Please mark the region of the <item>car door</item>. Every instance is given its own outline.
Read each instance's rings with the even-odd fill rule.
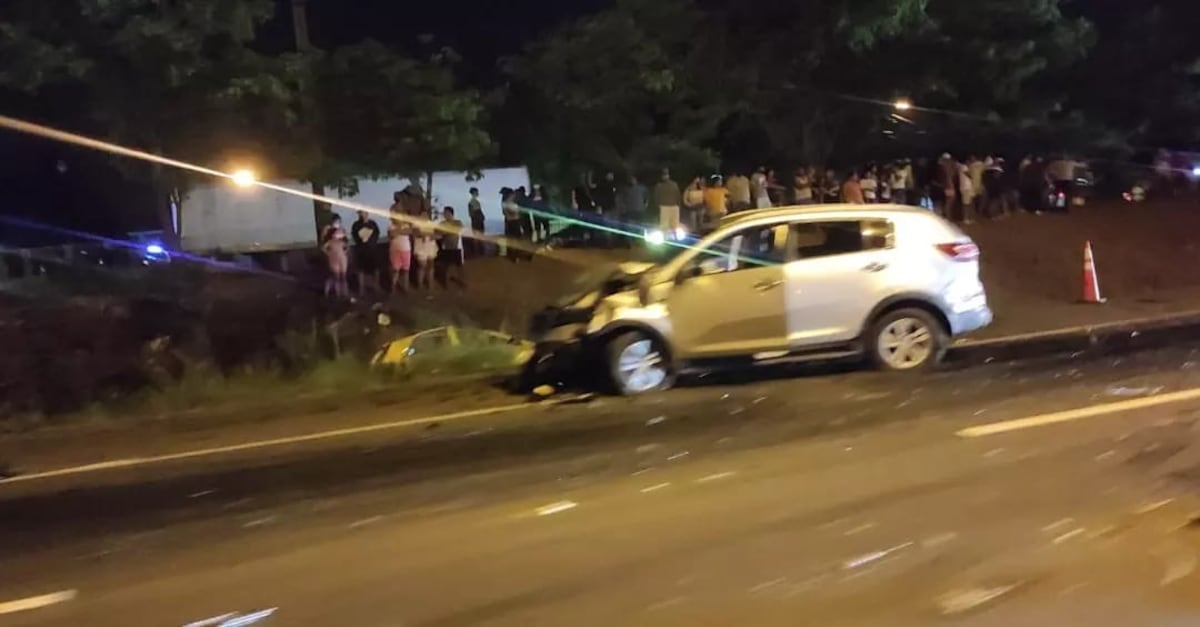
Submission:
[[[742,355],[787,349],[787,332],[784,287],[784,264],[790,227],[786,222],[739,229],[702,250],[684,266],[667,299],[667,306],[671,322],[673,342],[677,355],[685,359]]]
[[[799,350],[852,340],[860,334],[862,324],[872,309],[883,298],[896,270],[893,257],[894,226],[890,221],[881,219],[796,221],[792,226],[793,256],[785,267],[789,348]]]

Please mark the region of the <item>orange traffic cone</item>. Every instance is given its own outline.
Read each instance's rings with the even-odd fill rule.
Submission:
[[[1090,241],[1086,241],[1084,249],[1083,274],[1083,296],[1082,303],[1099,304],[1107,301],[1100,294],[1100,292],[1094,258]]]

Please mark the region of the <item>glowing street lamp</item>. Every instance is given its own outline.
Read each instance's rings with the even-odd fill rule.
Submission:
[[[902,98],[896,100],[893,104],[894,109],[898,111],[907,111],[912,109],[912,103],[907,99]]]
[[[240,169],[233,172],[230,177],[233,182],[236,186],[245,188],[254,185],[257,179],[255,173],[248,169]]]

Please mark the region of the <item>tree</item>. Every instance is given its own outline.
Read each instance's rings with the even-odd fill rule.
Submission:
[[[674,165],[694,170],[715,167],[718,158],[711,145],[719,125],[737,101],[731,94],[703,81],[702,50],[697,44],[698,15],[689,0],[621,0],[615,9],[567,23],[528,48],[522,56],[505,61],[504,69],[510,81],[504,116],[514,131],[509,135],[544,178],[566,184],[588,166],[633,173]]]
[[[320,134],[330,156],[346,170],[362,174],[384,175],[427,176],[426,192],[431,194],[432,172],[441,170],[470,171],[482,166],[495,150],[485,126],[486,110],[482,96],[476,91],[457,87],[452,65],[458,59],[452,50],[443,49],[427,60],[417,60],[397,53],[377,41],[368,41],[334,51],[324,62],[319,71],[319,107],[322,118]]]
[[[248,118],[268,119],[264,111],[288,110],[293,90],[280,66],[250,49],[256,26],[272,15],[271,0],[213,0],[206,2],[168,2],[161,0],[74,0],[51,3],[38,0],[11,0],[0,6],[0,53],[6,60],[0,71],[0,86],[29,93],[53,101],[79,103],[72,124],[119,144],[145,149],[150,152],[205,163],[237,142]],[[171,189],[184,183],[183,173],[127,162],[127,171],[145,173],[151,182],[153,205],[165,235],[173,245],[174,231],[167,199]]]
[[[1190,0],[1148,0],[1133,4],[1116,0],[1093,0],[1080,6],[1082,15],[1097,25],[1098,43],[1087,61],[1075,69],[1076,79],[1068,85],[1072,88],[1069,106],[1107,128],[1119,130],[1132,146],[1186,148],[1195,149],[1200,143],[1200,39],[1195,34],[1200,21],[1200,4]]]

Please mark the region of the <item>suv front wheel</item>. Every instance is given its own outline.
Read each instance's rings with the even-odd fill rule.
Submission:
[[[897,371],[911,371],[932,369],[940,363],[948,345],[947,333],[939,322],[928,312],[918,308],[907,308],[890,312],[877,319],[869,335],[869,355],[874,364],[882,370]]]
[[[607,366],[615,391],[623,395],[635,395],[670,388],[673,382],[672,367],[667,353],[660,340],[650,334],[637,331],[629,331],[616,336],[605,347]]]

